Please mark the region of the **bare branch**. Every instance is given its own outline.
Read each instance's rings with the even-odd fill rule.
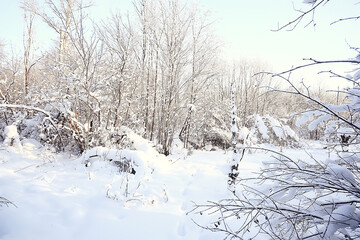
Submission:
[[[296,27],[302,20],[305,16],[315,11],[321,4],[325,4],[331,0],[322,0],[313,5],[309,10],[302,12],[303,11],[298,11],[302,13],[296,18],[288,23],[284,25],[283,25],[277,29],[271,31],[275,31],[275,32],[283,30],[283,29],[293,25],[293,26],[290,30],[290,31],[295,29]],[[307,24],[307,25],[311,23],[311,22]]]
[[[322,61],[316,60],[312,58],[306,58],[302,60],[311,61],[312,61],[311,63],[298,66],[285,71],[279,73],[273,74],[273,77],[289,73],[308,67],[316,65],[327,64],[332,64],[336,63],[347,64],[351,63],[354,64],[360,64],[360,61],[358,60],[346,59],[348,60],[328,60]]]
[[[356,16],[352,17],[342,18],[335,21],[330,24],[331,25],[335,24],[342,21],[355,20],[359,20],[360,18],[360,16]]]

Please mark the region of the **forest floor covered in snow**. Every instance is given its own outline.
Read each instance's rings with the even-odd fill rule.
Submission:
[[[195,202],[199,204],[231,197],[232,195],[227,186],[231,155],[230,151],[195,151],[190,155],[178,145],[170,156],[166,157],[157,153],[147,142],[138,139],[133,150],[116,151],[103,148],[95,148],[79,157],[66,153],[56,154],[32,140],[23,140],[21,148],[0,146],[0,196],[12,201],[14,205],[0,206],[0,240],[29,239],[62,239],[154,239],[158,240],[165,239],[223,239],[223,233],[215,233],[202,229],[194,223],[207,225],[211,219],[191,212]],[[261,168],[262,162],[271,158],[271,152],[257,151],[251,154],[247,153],[240,164],[240,173],[242,177],[249,176]],[[119,157],[117,153],[133,161],[136,174],[122,173],[109,159]],[[284,153],[295,158],[310,156],[301,149],[285,149]],[[307,152],[326,158],[325,150],[313,145]],[[272,150],[280,150],[273,146]],[[85,166],[86,161],[89,166]]]

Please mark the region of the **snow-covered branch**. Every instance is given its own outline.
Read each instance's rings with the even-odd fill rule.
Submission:
[[[0,104],[0,108],[10,108],[21,109],[34,111],[39,112],[44,114],[51,119],[52,118],[51,114],[47,111],[44,110],[37,107],[23,105],[11,104]]]

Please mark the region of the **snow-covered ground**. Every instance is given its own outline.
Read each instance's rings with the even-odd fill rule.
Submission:
[[[193,221],[194,214],[186,214],[194,208],[193,202],[204,203],[209,200],[214,201],[232,196],[227,189],[227,175],[232,152],[218,151],[196,151],[189,156],[179,147],[174,149],[174,154],[168,157],[159,154],[140,139],[134,143],[136,150],[123,151],[107,150],[102,148],[94,149],[81,157],[64,154],[54,154],[33,140],[22,140],[22,149],[4,146],[0,147],[0,195],[12,201],[16,206],[11,205],[0,207],[0,240],[45,239],[87,239],[157,239],[222,239],[224,235],[207,231],[197,226]],[[240,172],[242,176],[251,174],[259,169],[262,160],[267,160],[271,156],[263,152],[257,152],[245,156],[240,166]],[[117,153],[131,159],[137,171],[136,175],[123,173],[108,159],[115,158]],[[295,156],[306,153],[299,149],[288,151],[290,155]],[[204,216],[199,220],[201,224],[208,224]],[[91,161],[88,168],[84,163]],[[91,157],[96,153],[99,157]]]

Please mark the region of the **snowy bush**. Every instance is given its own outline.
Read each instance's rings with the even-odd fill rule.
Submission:
[[[295,132],[290,126],[286,124],[286,120],[281,119],[277,119],[269,115],[262,116],[256,115],[252,115],[247,118],[245,125],[238,129],[238,142],[247,146],[251,146],[258,143],[268,143],[279,146],[284,146],[299,147],[299,138]],[[193,138],[189,141],[194,148],[200,148],[214,146],[224,149],[231,147],[231,132],[228,126],[223,126],[218,119],[216,123],[208,124],[204,124],[197,139]],[[242,126],[239,122],[238,126]],[[214,118],[215,121],[218,118]],[[239,120],[237,117],[237,123]]]
[[[196,124],[199,125],[190,137],[189,142],[192,147],[196,149],[212,146],[213,147],[217,147],[223,149],[228,149],[231,145],[231,132],[226,122],[228,115],[227,111],[224,115],[219,114],[217,111],[212,112],[209,116],[202,121]],[[179,134],[179,139],[183,141],[183,137]]]
[[[119,172],[126,172],[137,176],[141,176],[145,174],[145,170],[147,165],[140,156],[139,157],[135,151],[127,150],[120,150],[110,149],[102,147],[96,147],[85,151],[82,156],[83,162],[86,166],[86,167],[90,167],[95,161],[106,161],[110,163],[118,168]]]
[[[246,126],[249,130],[254,140],[256,139],[260,143],[268,143],[280,146],[298,146],[299,142],[299,138],[295,132],[287,125],[286,125],[284,121],[279,120],[269,115],[261,116],[257,115],[253,115],[248,117],[246,124]]]
[[[214,127],[208,130],[206,134],[204,134],[203,141],[203,146],[207,145],[211,144],[210,145],[218,147],[225,149],[231,146],[231,134],[227,131],[220,128]]]
[[[306,112],[301,114],[297,118],[295,123],[299,130],[301,137],[309,139],[326,141],[330,144],[339,144],[343,146],[353,142],[353,143],[358,142],[357,138],[357,134],[355,129],[345,122],[337,118],[330,113],[318,110],[310,110]],[[347,115],[346,111],[342,112]]]
[[[258,142],[258,140],[254,134],[255,131],[251,131],[246,127],[242,127],[239,131],[238,137],[238,141],[241,145],[242,148],[252,146]]]
[[[122,133],[126,133],[126,137],[131,143],[132,150],[126,149],[115,149],[103,147],[95,147],[83,152],[82,156],[78,160],[89,170],[89,180],[96,179],[97,175],[106,172],[111,175],[113,180],[106,185],[106,197],[122,202],[126,205],[151,205],[168,201],[166,190],[156,185],[152,186],[151,178],[158,171],[155,166],[157,164],[165,165],[169,163],[167,159],[156,151],[150,142],[135,133],[126,127],[121,127]]]
[[[84,147],[81,130],[78,126],[75,119],[69,115],[66,115],[60,112],[55,108],[49,108],[43,109],[35,107],[22,105],[4,104],[2,109],[13,109],[7,116],[7,122],[17,125],[18,134],[20,140],[24,138],[31,138],[48,145],[57,151],[70,150],[76,153],[83,151]],[[5,131],[5,125],[3,131]]]

